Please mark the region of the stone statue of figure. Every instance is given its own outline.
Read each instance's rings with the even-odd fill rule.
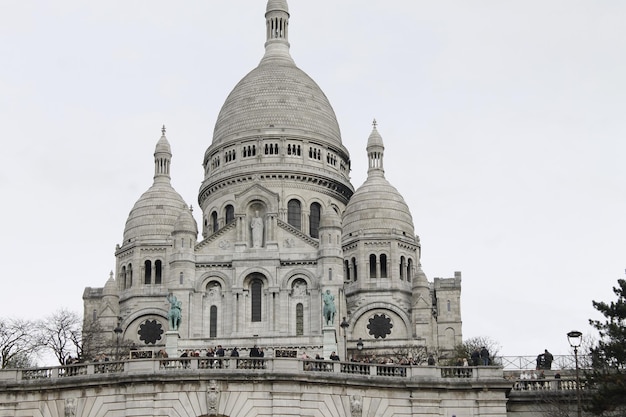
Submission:
[[[335,303],[334,301],[335,297],[332,295],[330,290],[326,290],[326,293],[322,293],[323,305],[323,315],[326,325],[330,325],[334,324],[334,318],[336,311]]]
[[[253,248],[258,248],[262,247],[263,237],[263,219],[259,215],[258,209],[251,222],[252,236],[252,243]]]
[[[361,396],[357,395],[353,395],[350,399],[351,415],[351,417],[361,417],[362,415],[362,400]]]
[[[177,331],[181,323],[182,317],[182,305],[181,301],[177,300],[176,296],[171,293],[167,295],[167,299],[170,304],[170,309],[168,313],[168,318],[170,330]]]

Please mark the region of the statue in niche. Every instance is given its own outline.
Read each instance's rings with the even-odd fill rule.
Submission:
[[[179,327],[182,320],[182,305],[181,301],[177,300],[176,296],[171,293],[167,296],[167,299],[170,304],[170,308],[168,312],[168,318],[170,330],[177,331]]]
[[[326,325],[334,325],[334,318],[336,311],[335,303],[334,301],[335,297],[332,295],[330,290],[326,290],[326,293],[322,293],[323,307],[323,315]]]
[[[263,237],[263,230],[264,226],[263,223],[263,219],[259,215],[258,209],[251,222],[252,238],[252,248],[258,248],[262,247]]]
[[[216,282],[212,282],[207,289],[208,295],[211,298],[219,298],[219,297],[221,293],[221,288],[220,284]]]
[[[302,296],[306,295],[307,286],[306,282],[300,279],[296,280],[293,286],[293,295],[296,296]]]

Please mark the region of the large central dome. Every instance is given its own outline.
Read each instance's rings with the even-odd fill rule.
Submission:
[[[212,145],[220,145],[230,141],[271,129],[277,129],[283,132],[316,137],[336,146],[341,144],[340,129],[333,109],[326,96],[313,79],[297,67],[289,53],[288,30],[289,16],[286,1],[269,1],[266,14],[267,31],[264,56],[259,65],[244,77],[234,88],[226,100],[218,116],[214,131]]]
[[[270,63],[265,60],[238,83],[227,98],[219,114],[215,127],[212,144],[220,144],[230,139],[257,133],[260,130],[271,128],[282,129],[286,132],[320,134],[328,140],[341,145],[340,129],[334,112],[326,96],[317,84],[303,71],[297,68],[291,60],[278,60]]]

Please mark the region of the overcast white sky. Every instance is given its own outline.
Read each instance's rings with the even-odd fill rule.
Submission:
[[[504,355],[535,355],[547,348],[557,355],[569,353],[565,332],[576,329],[592,334],[586,320],[597,316],[590,301],[616,299],[611,289],[626,267],[626,1],[546,1],[290,0],[290,42],[295,63],[321,85],[335,109],[345,144],[352,154],[352,183],[358,188],[366,178],[366,143],[374,117],[385,142],[386,177],[406,198],[422,243],[422,266],[429,279],[463,273],[462,313],[464,337],[488,336],[500,343]],[[171,2],[163,0],[87,2],[80,0],[39,1],[3,0],[0,5],[0,123],[2,134],[0,245],[4,294],[0,317],[40,318],[62,307],[82,313],[82,292],[86,286],[102,287],[115,266],[114,249],[121,240],[126,218],[135,201],[152,184],[154,147],[164,123],[173,153],[172,184],[188,203],[197,208],[197,193],[202,177],[201,157],[211,142],[215,119],[230,90],[263,57],[265,0]]]

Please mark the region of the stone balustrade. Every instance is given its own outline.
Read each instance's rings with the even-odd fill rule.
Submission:
[[[362,376],[378,378],[387,378],[428,380],[445,379],[493,379],[504,378],[501,367],[451,367],[429,366],[406,366],[390,364],[382,364],[284,358],[225,358],[189,357],[187,358],[155,358],[99,362],[40,368],[0,370],[0,384],[37,380],[41,381],[94,376],[109,374],[128,374],[141,373],[166,374],[174,372],[238,372],[242,371],[268,373],[276,372],[306,375],[331,375]]]

